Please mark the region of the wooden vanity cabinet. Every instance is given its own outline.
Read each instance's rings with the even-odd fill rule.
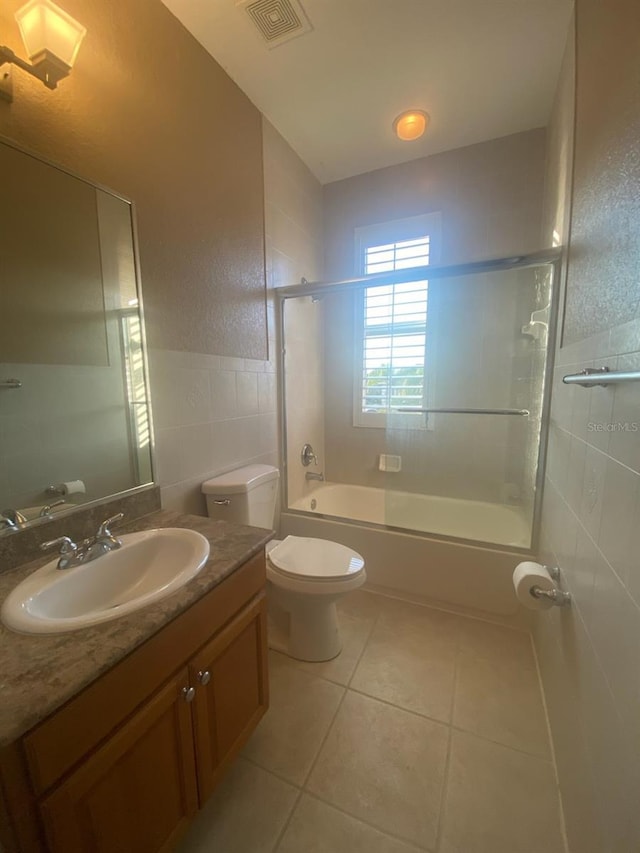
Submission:
[[[22,791],[20,803],[7,801],[8,786],[4,786],[4,808],[13,826],[7,853],[169,853],[200,806],[202,806],[268,707],[266,620],[264,558],[261,554],[246,563],[218,586],[52,716],[31,731],[11,750],[12,768],[0,766],[0,782],[16,772],[21,755],[24,775],[15,789]],[[42,829],[40,839],[24,831],[26,826],[33,828],[25,809]],[[149,682],[159,681],[158,656],[164,656],[164,678],[149,691]],[[25,802],[25,789],[33,791],[31,804]],[[122,708],[134,703],[130,713],[122,718]],[[145,686],[145,696],[132,688],[140,683]],[[93,748],[86,749],[87,736],[93,739]],[[135,694],[123,699],[123,689]]]
[[[206,800],[241,747],[246,741],[267,709],[268,701],[266,614],[266,602],[264,594],[248,605],[237,617],[197,654],[190,664],[189,683],[199,685],[193,705],[194,739],[196,744],[198,788],[201,804]]]
[[[197,811],[198,801],[190,708],[181,694],[189,676],[185,668],[142,707],[140,711],[39,804],[49,851],[63,853],[115,853],[169,851]]]

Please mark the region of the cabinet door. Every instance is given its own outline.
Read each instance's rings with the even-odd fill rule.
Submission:
[[[232,760],[245,743],[268,707],[267,645],[266,624],[266,599],[263,593],[251,602],[208,644],[193,658],[190,668],[190,683],[196,685],[196,697],[193,705],[199,793],[201,806],[205,801]]]
[[[133,717],[41,803],[41,812],[51,853],[156,853],[170,850],[197,810],[197,797],[191,707],[182,692],[188,685],[188,672],[185,668],[141,708]]]

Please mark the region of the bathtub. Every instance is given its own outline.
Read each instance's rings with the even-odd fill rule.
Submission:
[[[323,483],[281,513],[280,534],[333,539],[359,551],[365,559],[369,584],[394,592],[504,615],[518,612],[511,581],[513,569],[530,551],[530,527],[524,511],[512,506],[378,489],[371,487]],[[397,530],[401,526],[411,530]]]

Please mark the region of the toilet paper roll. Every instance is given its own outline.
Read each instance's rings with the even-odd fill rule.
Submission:
[[[81,480],[74,480],[61,483],[59,489],[61,494],[65,496],[75,494],[86,493],[86,488],[84,482]]]
[[[552,601],[546,598],[536,598],[531,593],[531,589],[536,586],[542,589],[551,590],[555,589],[555,584],[546,568],[540,564],[528,561],[519,563],[513,574],[513,583],[516,596],[519,602],[529,609],[536,610],[544,610],[553,606]]]

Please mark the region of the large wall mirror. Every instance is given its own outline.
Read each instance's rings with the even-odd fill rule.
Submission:
[[[132,207],[129,202],[0,141],[0,170],[3,192],[0,208],[0,533],[15,530],[42,518],[152,482],[151,426]]]

